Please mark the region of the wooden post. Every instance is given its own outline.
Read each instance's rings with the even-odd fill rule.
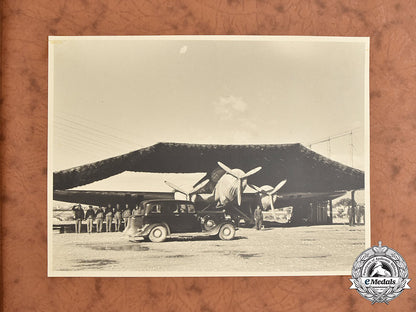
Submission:
[[[355,191],[354,189],[351,193],[351,208],[352,212],[351,210],[352,218],[352,224],[355,225],[356,223],[355,219],[356,211],[355,193]]]
[[[329,224],[333,224],[333,211],[332,200],[329,200],[330,216]]]
[[[317,220],[316,224],[320,224],[321,220],[321,210],[319,204],[317,203],[315,207],[316,215],[316,220]]]
[[[316,225],[317,223],[317,211],[315,203],[310,203],[311,220],[311,224],[312,224]]]

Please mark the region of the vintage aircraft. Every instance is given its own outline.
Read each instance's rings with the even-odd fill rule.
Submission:
[[[217,207],[224,207],[231,202],[232,202],[237,198],[238,207],[241,205],[242,194],[247,186],[247,178],[261,170],[261,167],[257,167],[246,173],[242,170],[237,168],[231,169],[221,162],[217,162],[220,168],[224,171],[215,183],[215,185],[212,198],[209,196],[206,200],[210,202],[215,201]],[[210,181],[204,177],[203,180],[198,181],[194,186],[192,190],[188,192],[168,181],[164,182],[174,190],[185,195],[187,200],[195,201],[197,193],[203,189]],[[218,175],[217,171],[216,175]]]
[[[204,200],[208,202],[214,201],[217,207],[224,207],[226,206],[237,198],[237,202],[238,206],[241,206],[241,201],[242,195],[247,185],[247,178],[252,175],[261,170],[261,167],[255,168],[246,173],[240,169],[231,169],[219,161],[218,164],[225,172],[216,183],[213,194]],[[174,190],[185,195],[187,200],[195,201],[197,193],[203,189],[210,181],[206,179],[201,182],[198,182],[194,185],[193,189],[187,192],[182,188],[168,181],[164,182]]]
[[[267,185],[261,186],[263,187],[258,187],[253,184],[249,186],[256,190],[257,193],[259,194],[262,207],[263,210],[268,210],[271,208],[273,215],[274,220],[277,221],[276,215],[275,212],[274,203],[277,199],[279,197],[276,193],[286,184],[287,180],[283,180],[274,187]]]
[[[201,191],[210,181],[207,179],[198,181],[190,191],[186,191],[182,188],[168,181],[164,182],[174,190],[185,195],[187,200],[198,201],[197,205],[203,209],[207,209],[207,207],[215,206],[218,209],[232,209],[238,212],[236,214],[244,214],[247,218],[247,215],[237,208],[240,207],[242,202],[242,195],[247,185],[247,178],[261,170],[261,167],[257,167],[245,173],[242,169],[231,169],[221,162],[217,162],[218,165],[224,172],[215,185],[213,193],[202,199],[200,195],[197,199],[197,193]],[[230,205],[237,199],[237,207]],[[216,174],[218,177],[218,172]]]

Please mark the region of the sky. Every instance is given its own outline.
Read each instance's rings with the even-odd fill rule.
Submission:
[[[367,50],[363,40],[315,38],[306,40],[302,37],[226,37],[204,37],[118,37],[53,37],[50,42],[51,64],[50,79],[52,120],[50,124],[52,171],[66,169],[125,153],[160,142],[231,144],[266,144],[301,143],[306,146],[336,136],[341,136],[328,142],[310,145],[312,149],[333,159],[363,170],[365,166],[365,146],[364,133],[367,126],[365,114],[366,91],[365,86]]]

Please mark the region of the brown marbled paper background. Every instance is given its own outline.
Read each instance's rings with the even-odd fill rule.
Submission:
[[[169,0],[139,1],[83,0],[78,1],[4,0],[2,28],[2,100],[1,125],[3,133],[1,137],[2,215],[2,253],[3,311],[281,311],[416,311],[416,299],[414,290],[408,290],[388,305],[380,304],[372,305],[349,288],[349,276],[321,277],[146,278],[47,278],[46,172],[47,154],[48,35],[169,35],[194,34],[371,36],[370,82],[371,86],[371,173],[372,245],[379,240],[400,252],[408,263],[412,287],[416,288],[416,213],[416,134],[416,5],[414,1],[362,0],[329,1],[213,0]]]

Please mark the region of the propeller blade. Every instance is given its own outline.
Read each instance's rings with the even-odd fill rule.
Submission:
[[[271,195],[272,195],[277,192],[280,188],[284,186],[287,181],[286,179],[284,180],[283,180],[270,192],[268,193]]]
[[[209,183],[209,179],[208,179],[206,180],[205,180],[199,184],[198,184],[188,193],[190,194],[194,194],[196,193],[204,187]]]
[[[231,171],[231,169],[227,166],[221,162],[218,161],[217,164],[224,170],[228,173],[232,172]]]
[[[257,167],[253,169],[243,175],[242,178],[247,178],[247,177],[252,175],[256,173],[262,169],[262,167]]]
[[[255,185],[252,184],[248,185],[256,191],[256,192],[261,193],[262,191],[260,188]]]
[[[189,195],[186,191],[172,183],[168,181],[164,181],[166,184],[176,191],[188,196]]]
[[[236,176],[229,167],[224,164],[220,162],[217,162],[220,167],[227,173],[238,179],[239,177]]]
[[[209,174],[207,173],[206,175],[196,182],[193,186],[194,188],[199,184],[206,179],[209,179]]]
[[[241,206],[241,200],[242,186],[242,182],[240,178],[238,182],[237,196],[237,200],[238,206]]]
[[[265,195],[268,195],[268,193],[255,185],[251,184],[249,184],[250,187],[254,189],[257,193]]]
[[[277,218],[275,212],[273,200],[273,196],[270,194],[269,195],[270,201],[273,217],[275,222],[276,221],[277,223]]]

